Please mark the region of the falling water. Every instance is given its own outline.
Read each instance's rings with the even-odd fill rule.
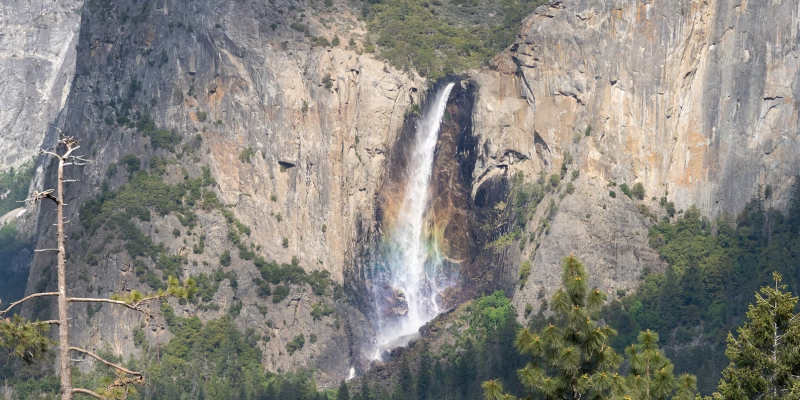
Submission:
[[[375,285],[384,292],[376,296],[386,296],[386,290],[395,292],[388,295],[404,299],[407,306],[405,313],[393,318],[379,318],[378,347],[375,358],[380,358],[380,352],[392,346],[406,345],[408,336],[418,332],[419,328],[441,312],[435,296],[450,283],[441,272],[441,257],[426,228],[425,218],[429,203],[429,186],[433,167],[434,153],[448,98],[454,83],[449,83],[438,91],[418,122],[414,145],[407,163],[405,191],[394,226],[386,236],[383,255],[386,263],[381,285]]]

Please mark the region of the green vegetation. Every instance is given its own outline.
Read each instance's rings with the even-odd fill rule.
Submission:
[[[240,161],[243,163],[247,163],[252,164],[252,159],[255,154],[255,150],[251,147],[253,146],[248,146],[248,147],[240,152],[239,157]]]
[[[295,337],[289,342],[286,344],[286,348],[289,355],[293,354],[297,351],[303,348],[305,343],[305,338],[303,334],[300,334]]]
[[[800,393],[800,359],[796,356],[800,344],[800,314],[794,313],[799,298],[786,291],[786,286],[781,284],[781,275],[774,272],[773,277],[775,282],[773,287],[763,287],[756,295],[756,303],[750,307],[747,313],[747,322],[738,329],[738,338],[729,333],[726,355],[730,360],[730,364],[722,373],[723,377],[714,396],[725,399],[787,399],[797,397]]]
[[[335,313],[335,310],[331,307],[324,303],[319,302],[312,305],[312,310],[311,315],[314,320],[320,320],[324,317]]]
[[[231,265],[231,254],[229,250],[225,250],[221,256],[220,257],[220,263],[223,267],[227,267]]]
[[[481,66],[512,43],[519,29],[522,19],[530,14],[534,8],[545,2],[540,0],[463,1],[459,0],[445,1],[410,0],[404,1],[382,0],[367,0],[363,2],[362,14],[370,31],[377,39],[377,45],[381,58],[386,58],[396,68],[406,70],[415,69],[423,76],[435,79]],[[375,51],[372,43],[367,40],[364,44],[364,51],[369,53]]]
[[[632,195],[631,190],[627,184],[628,183],[622,183],[619,187],[623,194],[624,194],[630,198]]]
[[[10,211],[23,206],[19,201],[23,201],[27,197],[28,189],[30,185],[34,170],[33,162],[29,161],[21,166],[19,169],[11,168],[6,171],[0,173],[0,217]]]
[[[179,144],[182,141],[182,137],[173,130],[172,131],[157,129],[154,121],[149,114],[144,114],[135,124],[135,126],[142,135],[150,138],[150,142],[154,149],[162,148],[174,153],[175,151],[175,145]]]
[[[166,289],[166,278],[170,275],[179,276],[183,274],[181,265],[189,261],[183,256],[167,256],[167,250],[163,244],[156,244],[133,223],[132,219],[136,218],[142,221],[151,221],[152,212],[162,216],[172,213],[176,214],[181,223],[190,228],[196,224],[197,218],[191,208],[200,206],[220,209],[224,215],[225,210],[217,200],[213,191],[206,188],[214,184],[207,167],[204,166],[202,176],[195,178],[186,177],[180,184],[173,185],[165,184],[160,174],[163,173],[165,162],[157,157],[150,160],[151,172],[141,170],[136,172],[128,182],[115,191],[108,191],[107,184],[103,186],[100,194],[94,199],[87,201],[80,209],[82,232],[92,237],[98,230],[103,229],[106,237],[99,250],[114,238],[124,242],[124,248],[134,260],[134,271],[140,280],[154,289]],[[155,268],[162,271],[161,278],[147,266],[147,260],[155,264]],[[196,250],[202,252],[203,245],[201,235],[201,243]],[[172,233],[180,236],[180,231],[176,229]]]
[[[175,335],[166,345],[149,346],[142,328],[135,329],[134,337],[142,351],[141,358],[124,361],[108,352],[100,352],[108,359],[132,368],[138,368],[144,371],[149,384],[128,395],[129,400],[187,399],[226,400],[259,400],[264,399],[327,400],[325,393],[319,392],[310,371],[284,375],[265,373],[261,362],[262,354],[258,344],[259,340],[268,341],[268,337],[261,337],[252,328],[242,333],[228,316],[203,323],[196,317],[185,318],[176,316],[173,309],[165,303],[161,306],[170,328]],[[10,387],[14,388],[19,400],[54,399],[58,389],[58,380],[52,374],[52,360],[30,365],[21,365],[23,372],[6,381]],[[110,384],[115,377],[108,368],[98,365],[95,371],[89,374],[74,372],[77,383],[85,387],[95,387]],[[291,342],[301,347],[305,339],[296,338]],[[0,368],[0,376],[5,376],[4,371]]]
[[[634,186],[631,193],[633,198],[639,200],[643,200],[646,194],[645,191],[643,184],[641,182],[637,182]]]
[[[550,302],[554,321],[542,327],[538,333],[526,327],[516,336],[516,346],[520,353],[530,357],[528,364],[517,372],[525,394],[550,399],[581,398],[613,398],[633,394],[636,399],[658,399],[670,397],[677,399],[694,399],[694,378],[687,375],[676,380],[672,373],[671,363],[660,355],[657,346],[658,336],[648,331],[639,334],[639,344],[631,346],[629,353],[629,369],[627,378],[618,373],[623,359],[610,347],[610,340],[616,335],[616,331],[608,325],[596,322],[607,296],[598,289],[588,290],[588,278],[584,266],[575,258],[571,256],[564,259],[562,266],[562,287],[557,290]],[[486,400],[502,399],[503,387],[493,379],[483,384]]]
[[[272,303],[278,303],[284,300],[290,294],[290,290],[288,286],[284,285],[276,285],[272,292]]]
[[[199,122],[204,122],[207,120],[208,116],[207,112],[197,110],[199,111],[196,112],[196,116]]]
[[[520,269],[519,278],[520,288],[524,287],[531,272],[531,267],[532,265],[530,261],[526,260],[521,265]]]
[[[326,74],[323,78],[322,81],[323,87],[330,92],[333,86],[333,81],[331,78],[330,74]]]
[[[549,182],[552,188],[558,187],[561,181],[561,176],[557,174],[550,175]]]
[[[640,287],[635,294],[611,301],[604,311],[606,321],[618,328],[620,334],[612,343],[619,350],[643,329],[651,329],[666,339],[667,353],[674,362],[676,371],[695,373],[698,377],[698,386],[701,392],[707,394],[715,389],[724,365],[725,340],[729,332],[735,330],[744,319],[748,308],[750,297],[759,287],[774,285],[771,276],[772,270],[782,274],[787,285],[796,291],[800,286],[800,271],[796,267],[800,262],[800,237],[796,228],[800,213],[791,211],[788,217],[775,210],[765,210],[761,199],[753,199],[736,218],[725,213],[712,222],[692,206],[674,223],[664,220],[650,230],[649,241],[668,265],[666,272],[645,274]],[[792,205],[800,204],[800,197],[793,197]]]
[[[24,295],[29,273],[27,266],[23,268],[12,268],[15,258],[19,256],[21,250],[27,248],[32,250],[32,242],[19,239],[14,221],[0,226],[0,293],[2,296],[3,304],[7,304],[22,298]]]
[[[302,284],[308,284],[311,288],[313,293],[318,296],[322,296],[326,294],[328,287],[334,286],[334,294],[340,290],[338,285],[330,279],[330,273],[326,270],[318,270],[311,273],[307,274],[303,268],[299,266],[299,261],[294,256],[290,265],[285,263],[280,265],[273,261],[268,261],[261,256],[255,256],[254,263],[260,272],[261,278],[255,278],[253,281],[259,286],[259,296],[264,297],[273,296],[273,303],[278,303],[286,298],[289,293],[289,284],[299,285]],[[275,285],[280,285],[271,290],[270,284]]]
[[[220,284],[223,280],[228,279],[230,284],[234,289],[238,287],[237,274],[233,271],[225,272],[223,269],[219,268],[209,275],[202,273],[194,277],[198,291],[194,302],[197,303],[197,301],[208,302],[213,298],[219,288]]]

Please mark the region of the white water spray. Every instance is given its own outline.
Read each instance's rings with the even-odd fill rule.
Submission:
[[[439,90],[432,102],[418,122],[414,146],[407,163],[406,186],[405,191],[394,228],[388,235],[387,251],[385,255],[388,269],[386,283],[406,300],[408,312],[394,321],[380,321],[378,340],[380,344],[374,358],[380,358],[381,351],[393,346],[406,345],[408,340],[403,338],[416,333],[420,327],[438,315],[441,311],[435,297],[448,284],[441,281],[440,269],[441,258],[434,244],[430,242],[429,236],[425,231],[425,218],[429,204],[429,187],[433,166],[435,148],[437,143],[442,119],[444,115],[448,98],[454,83],[450,83]]]

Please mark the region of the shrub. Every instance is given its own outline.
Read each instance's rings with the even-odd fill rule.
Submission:
[[[550,176],[549,180],[551,187],[555,188],[556,187],[560,184],[561,178],[558,174],[554,174]]]
[[[298,21],[295,21],[290,24],[290,28],[308,35],[309,33],[308,27],[304,24]]]
[[[33,176],[34,168],[34,163],[29,161],[18,169],[10,168],[6,171],[0,172],[0,186],[3,196],[0,196],[0,216],[21,206],[18,202],[27,198],[29,185]]]
[[[520,282],[520,288],[521,288],[526,284],[527,280],[530,275],[531,271],[531,266],[532,266],[531,262],[526,260],[527,261],[523,262],[520,268],[519,280]]]
[[[585,130],[584,134],[586,137],[590,136],[592,132],[592,128],[589,124]]]
[[[284,285],[277,285],[272,291],[272,297],[273,295],[272,302],[275,303],[279,303],[285,299],[289,295],[290,291],[288,287]]]
[[[282,240],[282,247],[284,248],[288,248],[289,242],[288,238],[284,237]]]
[[[573,170],[572,175],[572,179],[573,181],[577,179],[580,175],[580,170]]]
[[[231,265],[231,254],[229,250],[225,250],[225,251],[220,257],[220,263],[223,267],[227,267]]]
[[[328,73],[323,77],[322,82],[323,86],[325,89],[330,91],[332,89],[333,85],[333,81],[331,78],[330,74]]]
[[[178,228],[174,228],[176,229],[173,229],[172,234],[176,238],[180,236],[181,234],[180,230]]]
[[[645,190],[642,183],[641,182],[637,182],[634,186],[631,193],[632,193],[633,198],[640,200],[643,200],[645,196]]]
[[[612,190],[610,191],[609,192],[609,196],[612,198],[616,198],[616,192]]]
[[[141,166],[140,159],[139,161],[138,157],[132,154],[126,154],[120,158],[118,164],[120,165],[124,165],[129,175],[132,175],[140,170]]]
[[[622,183],[619,187],[620,189],[623,193],[624,194],[630,198],[632,195],[631,190],[627,184],[628,183]]]
[[[321,320],[322,317],[327,316],[333,314],[335,310],[326,304],[322,303],[315,303],[312,305],[312,309],[311,313],[313,320]]]
[[[197,111],[196,114],[197,119],[201,122],[205,122],[208,116],[207,112],[201,111]]]
[[[331,46],[331,44],[328,40],[328,39],[323,36],[315,36],[311,38],[312,45],[316,46],[329,47]]]
[[[675,206],[673,202],[667,202],[665,205],[665,209],[669,216],[672,217],[675,215],[676,210]]]
[[[575,189],[574,184],[571,182],[569,182],[566,187],[566,193],[569,194],[573,194]]]
[[[311,344],[315,343],[319,340],[318,339],[317,335],[312,333],[311,335],[310,333],[309,340]]]
[[[339,46],[340,42],[340,37],[339,39],[338,35],[335,35],[331,42],[332,46]]]
[[[252,158],[255,154],[255,152],[251,145],[249,146],[241,152],[240,151],[239,158],[242,163],[248,163],[252,164]]]
[[[293,338],[292,341],[288,342],[286,346],[287,351],[291,356],[295,352],[303,348],[305,342],[305,338],[303,334],[300,334]]]

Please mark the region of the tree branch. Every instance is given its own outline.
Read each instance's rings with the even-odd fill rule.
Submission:
[[[110,367],[114,368],[123,372],[127,374],[141,377],[144,375],[140,372],[135,372],[127,369],[119,365],[112,363],[93,353],[87,350],[81,348],[75,347],[70,347],[70,350],[82,353],[87,355],[93,358]]]
[[[109,303],[123,306],[130,309],[141,312],[145,312],[140,306],[140,302],[130,304],[126,302],[122,301],[109,299],[99,298],[79,298],[71,297],[67,298],[68,302],[90,302]]]
[[[2,311],[0,311],[0,316],[4,315],[14,307],[28,300],[35,298],[47,296],[57,296],[59,292],[44,292],[42,293],[35,293],[13,303],[11,303],[9,307]]]
[[[81,388],[73,388],[72,391],[73,394],[78,393],[86,394],[101,400],[110,400],[110,399],[90,390]]]

